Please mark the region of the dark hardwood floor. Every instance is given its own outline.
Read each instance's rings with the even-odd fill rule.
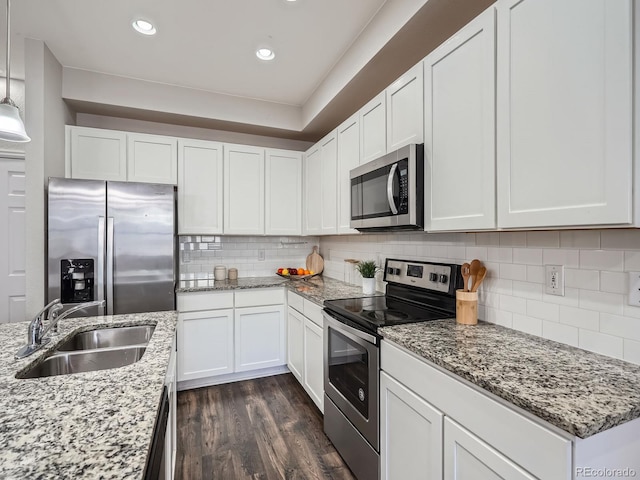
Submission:
[[[354,480],[353,476],[323,432],[323,417],[291,373],[269,377],[182,392],[178,393],[178,445],[176,467],[177,480],[292,479],[339,479]]]

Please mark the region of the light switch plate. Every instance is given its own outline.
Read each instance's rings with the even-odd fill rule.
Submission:
[[[640,272],[629,272],[629,284],[628,301],[629,305],[638,306],[640,307]]]
[[[560,265],[545,265],[545,291],[547,294],[559,296],[564,296],[564,266]]]
[[[258,252],[258,261],[265,261],[265,250],[263,249],[259,249]]]

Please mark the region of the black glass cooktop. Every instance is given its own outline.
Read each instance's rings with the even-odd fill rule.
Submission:
[[[374,331],[381,327],[449,318],[456,315],[451,312],[409,302],[389,296],[376,296],[371,297],[330,300],[324,302],[325,309],[347,318],[370,330]]]

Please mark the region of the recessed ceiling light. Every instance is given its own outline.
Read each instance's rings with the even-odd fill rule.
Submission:
[[[145,20],[140,19],[133,21],[132,25],[135,30],[142,34],[147,35],[154,35],[157,31],[153,24]]]
[[[271,60],[275,58],[275,53],[270,48],[262,47],[263,48],[259,48],[256,52],[256,55],[259,59],[264,60]]]

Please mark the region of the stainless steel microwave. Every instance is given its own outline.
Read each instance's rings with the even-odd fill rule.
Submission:
[[[410,144],[350,171],[351,192],[351,228],[366,231],[402,230],[422,230],[424,226],[424,144]]]

